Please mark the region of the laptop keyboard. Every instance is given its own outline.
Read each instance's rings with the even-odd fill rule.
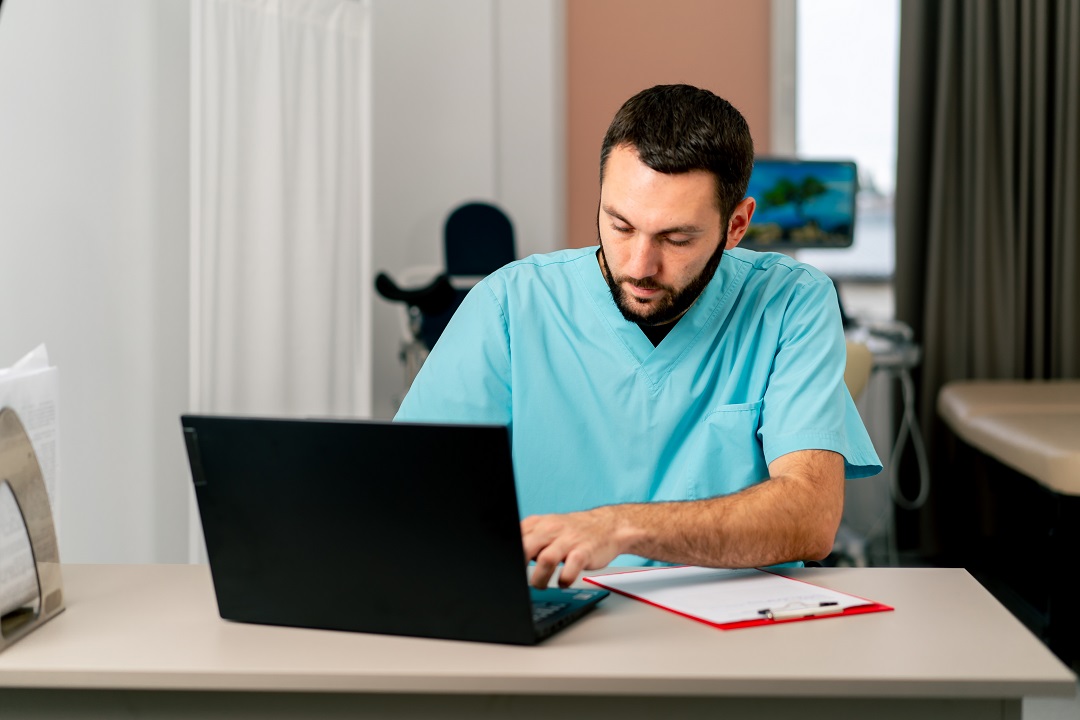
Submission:
[[[534,623],[541,623],[569,607],[569,603],[559,602],[538,601],[533,603],[532,608],[532,617]]]
[[[535,631],[538,639],[544,639],[574,621],[584,613],[594,608],[596,601],[608,594],[607,590],[575,588],[560,589],[554,588],[539,589],[532,588],[531,592],[532,618]]]

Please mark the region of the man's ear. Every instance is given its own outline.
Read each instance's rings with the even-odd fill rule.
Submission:
[[[728,224],[727,241],[724,249],[730,249],[736,247],[744,236],[748,228],[756,206],[755,200],[751,197],[747,197],[738,203],[731,215]]]

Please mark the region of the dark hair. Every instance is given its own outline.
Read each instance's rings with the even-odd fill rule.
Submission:
[[[602,184],[607,160],[613,148],[623,145],[632,146],[643,163],[657,172],[674,174],[703,169],[713,174],[717,184],[717,204],[723,218],[729,218],[735,207],[745,196],[753,164],[754,148],[748,125],[742,114],[727,101],[709,91],[686,85],[658,85],[640,92],[625,102],[614,117],[604,137],[600,159],[600,180]]]

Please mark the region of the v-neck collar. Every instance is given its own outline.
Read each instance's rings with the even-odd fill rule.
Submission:
[[[729,306],[731,296],[747,272],[746,263],[736,262],[725,254],[713,278],[695,302],[679,320],[660,344],[654,347],[638,325],[624,318],[615,303],[600,267],[596,252],[599,248],[593,248],[593,252],[578,265],[578,272],[598,314],[628,355],[628,359],[657,387],[702,338],[710,327],[716,327]]]

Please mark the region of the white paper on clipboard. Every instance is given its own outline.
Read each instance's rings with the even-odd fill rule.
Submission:
[[[758,569],[720,569],[691,566],[657,568],[604,575],[585,577],[586,581],[680,614],[720,627],[740,626],[746,624],[764,624],[773,622],[765,611],[776,612],[779,616],[791,611],[796,617],[784,619],[805,619],[826,613],[816,610],[825,607],[831,615],[893,609],[870,600]]]

